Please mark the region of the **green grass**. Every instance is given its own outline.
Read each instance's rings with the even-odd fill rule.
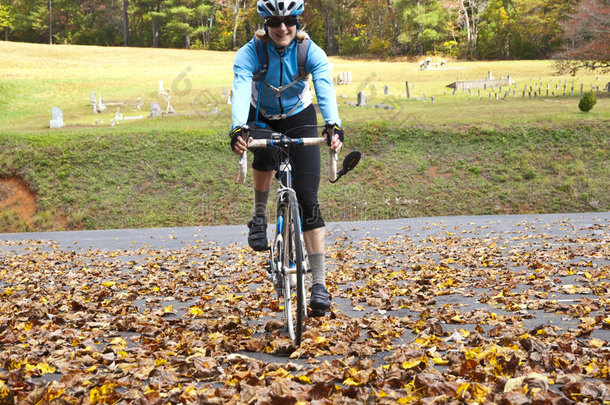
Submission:
[[[177,114],[166,120],[148,119],[126,123],[135,132],[169,129],[181,130],[213,126],[225,131],[230,124],[230,107],[222,98],[222,92],[231,89],[233,52],[222,52],[137,48],[114,48],[13,43],[0,41],[0,122],[3,131],[47,131],[53,105],[61,107],[68,130],[90,127],[98,120],[98,131],[109,127],[117,107],[110,107],[102,114],[93,115],[90,103],[90,93],[102,94],[106,103],[125,103],[120,112],[126,116],[149,115],[151,102],[165,103],[157,94],[159,80],[163,80],[164,87],[171,90],[171,102]],[[587,91],[593,85],[602,89],[609,79],[585,72],[576,77],[556,76],[553,61],[511,61],[477,62],[449,61],[446,69],[419,70],[416,62],[407,60],[385,61],[331,58],[335,74],[346,71],[352,72],[352,85],[336,86],[341,115],[345,121],[358,123],[377,119],[399,121],[408,125],[422,123],[427,125],[448,124],[507,125],[519,123],[595,121],[610,119],[610,100],[603,91],[594,109],[588,114],[581,113],[577,106],[581,83]],[[476,90],[473,96],[458,91],[455,96],[446,86],[454,81],[484,79],[490,69],[496,78],[510,76],[517,83],[510,88],[511,94],[506,100],[495,101],[495,94],[489,99],[490,91],[482,91],[481,101]],[[547,82],[557,96],[541,97],[537,99],[521,98],[523,86],[534,87],[542,81],[545,95]],[[345,103],[354,102],[359,91],[366,92],[369,105],[388,104],[396,108],[389,111],[373,108],[353,108]],[[406,100],[405,84],[408,80],[412,100]],[[134,111],[139,97],[143,101],[142,111]],[[563,83],[568,80],[568,94],[563,98]],[[383,96],[383,87],[388,85],[391,95]],[[569,97],[572,81],[575,87],[575,96]],[[202,115],[214,109],[220,112],[216,115]],[[413,100],[422,98],[425,92],[427,102]],[[512,90],[517,90],[518,98],[512,97]],[[554,89],[561,80],[560,90]]]
[[[244,223],[251,209],[251,186],[238,186],[233,180],[237,170],[236,158],[228,149],[226,133],[230,124],[230,107],[221,97],[222,90],[231,88],[233,53],[195,51],[21,44],[1,42],[0,86],[0,177],[21,176],[37,195],[36,218],[25,221],[9,208],[0,217],[0,230],[88,229]],[[331,58],[335,73],[351,70],[354,83],[336,88],[349,149],[359,149],[365,154],[357,170],[334,186],[322,181],[320,196],[327,221],[439,215],[502,214],[610,210],[609,134],[610,98],[600,92],[596,106],[587,114],[578,111],[580,83],[603,87],[608,78],[585,74],[574,78],[554,76],[554,65],[550,61],[449,62],[446,70],[420,71],[414,61],[371,61]],[[111,106],[105,113],[93,115],[89,103],[90,91],[103,94],[105,102],[122,102],[121,113],[126,116],[148,115],[151,101],[162,102],[157,93],[159,78],[172,90],[175,115],[127,121],[111,128],[109,124],[117,109]],[[497,77],[510,75],[516,82],[506,100],[483,90],[481,98],[444,87],[453,81],[485,78],[489,69]],[[543,84],[568,81],[568,95],[551,97],[521,98],[522,86],[534,86],[542,80]],[[62,107],[67,127],[57,130],[47,128],[53,105]],[[366,91],[369,108],[350,106],[359,91]],[[412,85],[410,101],[405,98],[405,80]],[[142,111],[135,111],[138,96],[144,104]],[[568,96],[573,79],[577,95]],[[376,104],[391,105],[392,109],[372,108]],[[383,86],[388,85],[391,95],[383,95]],[[218,114],[206,114],[216,107]]]
[[[511,214],[524,213],[604,211],[609,209],[610,148],[606,126],[585,124],[568,127],[543,127],[515,126],[502,129],[486,129],[474,127],[461,131],[445,128],[403,128],[396,131],[388,122],[379,122],[350,127],[350,148],[360,149],[364,154],[360,166],[334,186],[322,180],[320,198],[327,220],[358,220],[445,215]],[[59,215],[66,218],[64,229],[85,228],[89,229],[227,224],[245,222],[251,210],[251,188],[234,183],[237,170],[236,157],[228,150],[227,137],[212,131],[165,131],[154,134],[108,133],[96,135],[61,134],[0,136],[0,175],[16,174],[23,177],[38,193],[38,215],[29,229],[57,229],[54,219]]]

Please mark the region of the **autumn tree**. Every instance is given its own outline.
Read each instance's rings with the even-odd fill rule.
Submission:
[[[12,8],[10,4],[4,4],[4,2],[0,2],[0,31],[4,30],[5,36],[5,40],[8,40],[8,33],[11,28],[12,30],[12,17],[11,8]]]
[[[610,71],[610,0],[582,0],[578,6],[575,13],[569,16],[568,20],[564,23],[566,50],[557,56],[559,57],[558,67],[560,71],[574,74],[580,69],[599,70],[605,73]]]
[[[449,0],[445,2],[446,7],[456,16],[458,26],[463,30],[465,36],[467,49],[468,54],[472,57],[476,57],[476,50],[479,32],[479,27],[482,20],[482,16],[490,0]]]

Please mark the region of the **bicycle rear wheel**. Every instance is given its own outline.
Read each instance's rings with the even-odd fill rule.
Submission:
[[[297,346],[301,345],[304,321],[306,314],[305,273],[305,261],[304,246],[299,209],[296,196],[291,193],[289,199],[289,204],[286,205],[286,214],[288,218],[284,223],[284,265],[285,273],[284,292],[286,325],[291,338]]]

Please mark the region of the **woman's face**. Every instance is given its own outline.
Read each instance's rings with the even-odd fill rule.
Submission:
[[[267,24],[269,35],[275,44],[279,47],[285,47],[289,45],[296,34],[297,26],[290,24],[286,25],[284,22],[289,19],[294,21],[294,17],[288,17],[284,18],[280,17],[274,17],[270,20],[274,20],[277,24],[278,21],[282,21],[283,22],[276,27],[271,26],[276,24]]]

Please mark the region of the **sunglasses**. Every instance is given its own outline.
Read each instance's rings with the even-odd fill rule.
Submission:
[[[269,18],[265,21],[267,26],[272,28],[276,28],[280,26],[282,23],[287,27],[292,27],[297,25],[298,23],[298,18],[293,16],[284,19],[276,18]]]

